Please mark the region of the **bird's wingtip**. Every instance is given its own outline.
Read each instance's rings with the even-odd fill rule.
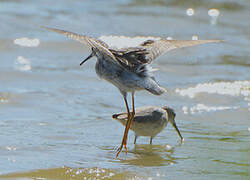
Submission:
[[[43,29],[49,30],[50,28],[46,26],[41,25],[40,28]]]
[[[40,26],[40,28],[46,30],[56,32],[60,31],[61,30],[57,29],[45,26],[41,25],[43,26]]]
[[[217,39],[219,40],[214,40],[214,42],[219,42],[217,43],[221,42],[225,42],[225,40]]]
[[[55,32],[61,34],[65,34],[66,32],[66,31],[55,28],[53,28],[46,26],[40,26],[40,28],[50,31]]]
[[[217,39],[211,39],[207,40],[191,40],[194,41],[198,41],[202,42],[207,43],[216,43],[225,42],[225,40]],[[202,43],[202,44],[203,44],[204,43]]]

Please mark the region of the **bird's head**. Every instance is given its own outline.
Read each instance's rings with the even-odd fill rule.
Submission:
[[[91,54],[80,63],[80,66],[86,62],[88,60],[94,56],[96,56],[96,53],[93,47],[92,50]]]
[[[175,119],[176,114],[173,109],[166,106],[165,106],[161,108],[164,109],[166,112],[167,118],[168,120],[173,126],[180,137],[182,142],[184,139],[181,134],[176,124]]]
[[[165,107],[162,107],[166,112],[167,113],[168,121],[170,121],[172,124],[175,123],[175,119],[174,121],[176,115],[175,111],[171,108],[167,106],[163,106]]]

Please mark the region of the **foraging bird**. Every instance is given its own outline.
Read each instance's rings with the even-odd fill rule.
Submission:
[[[168,40],[160,38],[153,40],[147,40],[140,44],[139,46],[126,48],[116,49],[110,47],[104,42],[99,39],[66,31],[53,28],[43,27],[48,30],[65,35],[70,38],[84,44],[88,45],[91,49],[91,54],[84,60],[79,64],[81,65],[94,56],[97,57],[97,61],[95,67],[96,72],[99,77],[111,83],[118,88],[122,95],[126,106],[128,120],[126,126],[120,148],[119,148],[116,156],[117,158],[124,145],[125,149],[125,152],[127,152],[127,137],[129,129],[134,117],[135,111],[134,99],[134,95],[135,91],[146,90],[155,95],[160,95],[167,91],[159,85],[156,81],[151,71],[150,64],[158,57],[164,53],[171,50],[179,48],[197,45],[201,44],[210,43],[221,42],[221,40]],[[132,99],[132,114],[130,112],[127,100],[127,93],[131,93]]]
[[[182,142],[184,140],[176,124],[175,119],[176,114],[175,114],[174,110],[168,107],[164,106],[165,107],[147,106],[149,107],[144,107],[136,108],[134,119],[132,123],[131,124],[130,128],[135,134],[134,144],[136,144],[137,137],[140,136],[150,136],[150,144],[152,144],[152,141],[154,137],[158,134],[167,126],[168,122],[170,122],[173,126],[178,134]],[[127,122],[127,113],[118,113],[120,114],[115,114],[111,117],[116,120],[117,120],[125,126],[126,126]]]

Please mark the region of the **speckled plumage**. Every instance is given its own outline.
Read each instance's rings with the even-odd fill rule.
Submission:
[[[147,136],[151,137],[150,142],[151,143],[152,143],[152,139],[158,134],[167,126],[168,122],[170,122],[173,126],[179,135],[182,141],[184,139],[183,138],[175,122],[175,114],[174,110],[168,107],[146,106],[148,107],[140,107],[136,109],[133,123],[132,123],[130,128],[135,134],[135,143],[138,136]],[[126,125],[127,121],[127,113],[118,113],[120,114],[116,114],[112,115],[113,119],[117,120],[124,125]]]

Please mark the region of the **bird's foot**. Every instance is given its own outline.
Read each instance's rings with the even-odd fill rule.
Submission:
[[[117,151],[116,157],[117,159],[122,149],[122,146],[120,146]]]
[[[128,150],[127,152],[127,147],[125,143],[124,146],[126,154],[127,154]]]
[[[126,154],[127,154],[128,150],[127,152],[127,144],[126,143],[122,143],[120,147],[119,147],[117,151],[116,158],[117,158],[122,150],[123,146],[124,146]]]

